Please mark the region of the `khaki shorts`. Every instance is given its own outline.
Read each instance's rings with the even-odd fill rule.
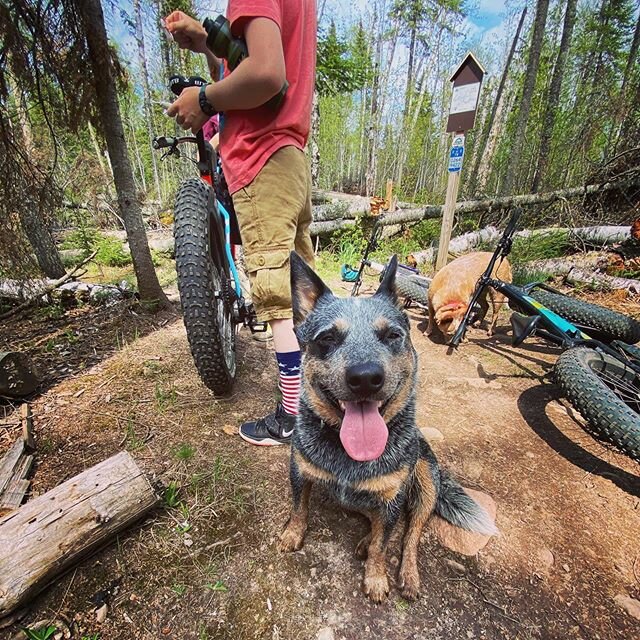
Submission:
[[[277,151],[251,183],[233,194],[232,198],[241,231],[244,257],[251,285],[251,295],[260,322],[292,318],[289,257],[294,248],[312,267],[315,261],[309,230],[312,219],[311,190],[310,173],[304,153],[296,147],[288,146]]]

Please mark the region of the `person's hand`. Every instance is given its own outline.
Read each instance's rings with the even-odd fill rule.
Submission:
[[[176,118],[176,122],[185,129],[191,129],[194,134],[198,132],[209,118],[200,108],[199,99],[200,87],[189,87],[182,90],[180,95],[171,105],[166,112],[168,116]]]
[[[181,11],[177,10],[168,15],[164,20],[166,29],[169,31],[180,48],[187,49],[197,53],[207,53],[206,40],[207,34],[205,29],[198,21]]]

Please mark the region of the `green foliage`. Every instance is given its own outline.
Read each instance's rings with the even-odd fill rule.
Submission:
[[[179,496],[180,487],[175,481],[171,481],[166,488],[163,497],[165,505],[169,508],[177,508],[181,503]]]
[[[552,231],[543,233],[533,233],[527,237],[517,236],[514,240],[510,259],[513,264],[538,260],[550,259],[563,256],[572,252],[572,246],[569,240],[569,234],[565,231]]]
[[[78,225],[65,239],[61,245],[62,249],[72,250],[76,249],[82,251],[85,257],[91,254],[95,249],[95,247],[101,238],[101,235],[98,229],[88,226],[86,217],[82,216],[76,218]]]
[[[341,264],[347,264],[354,266],[358,264],[362,253],[367,245],[367,239],[360,224],[355,225],[342,229],[333,234],[329,250],[338,256]]]
[[[540,270],[531,270],[526,268],[526,265],[522,264],[514,264],[512,268],[512,281],[515,286],[522,286],[534,282],[546,282],[553,278],[553,274]]]
[[[96,244],[97,254],[94,260],[99,264],[112,267],[123,267],[132,263],[131,254],[125,252],[121,241],[115,238],[108,236],[104,236],[99,239]]]
[[[174,452],[174,454],[177,459],[183,462],[187,462],[191,460],[194,456],[196,452],[196,448],[192,445],[188,443],[182,443]]]
[[[37,630],[32,630],[27,628],[23,628],[23,632],[28,640],[47,640],[53,636],[56,633],[57,629],[55,626],[47,626],[41,628]]]
[[[218,580],[214,583],[209,583],[205,586],[210,590],[216,592],[221,592],[223,593],[228,591],[228,590],[227,586],[220,580]]]
[[[333,95],[355,91],[363,87],[369,76],[371,68],[370,56],[368,55],[369,47],[364,30],[361,26],[354,33],[354,46],[350,47],[346,39],[339,36],[334,22],[332,21],[327,32],[320,30],[318,40],[316,80],[316,88],[321,96]]]
[[[410,229],[410,236],[421,249],[425,249],[432,245],[433,242],[438,242],[441,230],[441,224],[440,220],[432,219],[427,219],[419,222]]]

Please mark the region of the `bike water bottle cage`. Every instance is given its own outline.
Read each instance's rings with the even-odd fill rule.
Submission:
[[[180,75],[172,75],[169,80],[169,88],[175,95],[179,96],[184,89],[188,87],[200,87],[205,86],[208,84],[206,80],[198,76],[193,76],[187,77]]]

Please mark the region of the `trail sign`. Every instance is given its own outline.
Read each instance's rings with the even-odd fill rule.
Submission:
[[[447,190],[443,214],[440,239],[436,264],[436,271],[442,268],[447,262],[449,245],[453,226],[455,209],[464,155],[464,133],[474,127],[481,86],[485,70],[470,51],[449,80],[453,83],[452,95],[446,132],[455,134],[448,160],[448,173]]]
[[[485,71],[483,67],[470,51],[449,80],[453,83],[452,97],[446,131],[447,133],[465,131],[472,129],[474,125],[480,90]]]
[[[449,173],[457,172],[461,171],[464,154],[464,135],[457,135],[455,137],[450,151],[448,169]]]

